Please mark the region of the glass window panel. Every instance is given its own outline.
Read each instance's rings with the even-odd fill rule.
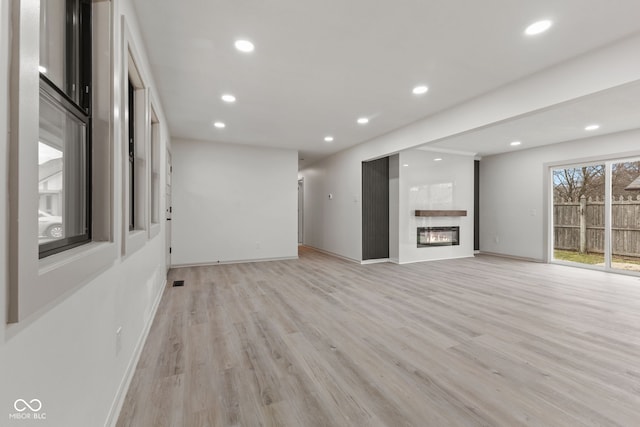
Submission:
[[[79,55],[80,31],[77,4],[78,0],[47,0],[41,1],[40,16],[41,21],[40,28],[40,73],[44,75],[77,104],[80,104],[80,66]],[[71,22],[75,25],[66,25]]]
[[[151,195],[151,222],[155,224],[159,222],[159,156],[159,147],[160,143],[159,138],[159,124],[152,122],[151,127],[151,155],[152,173],[151,178],[152,182]]]
[[[611,224],[612,225],[611,236],[612,269],[640,272],[640,161],[623,161],[612,164],[612,178],[611,183],[612,189]]]
[[[130,77],[128,83],[128,130],[129,169],[129,230],[134,230],[136,227],[136,202],[137,198],[136,185],[136,169],[135,124],[135,89]]]
[[[599,164],[557,169],[553,169],[553,217],[554,259],[604,267],[605,229],[605,165]]]
[[[41,90],[40,103],[40,124],[38,157],[39,161],[39,244],[87,234],[86,165],[87,152],[86,127],[82,121],[67,111],[55,100]]]

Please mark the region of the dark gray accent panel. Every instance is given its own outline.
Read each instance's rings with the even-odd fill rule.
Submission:
[[[474,250],[480,250],[480,237],[479,222],[480,208],[479,210],[480,198],[479,184],[480,176],[480,161],[475,159],[474,164]]]
[[[363,260],[389,258],[389,159],[386,157],[378,160],[362,163],[362,248]]]

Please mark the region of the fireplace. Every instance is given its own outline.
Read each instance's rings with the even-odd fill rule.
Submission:
[[[423,247],[446,246],[450,246],[459,245],[459,226],[453,226],[449,227],[417,227],[417,247],[419,248]]]

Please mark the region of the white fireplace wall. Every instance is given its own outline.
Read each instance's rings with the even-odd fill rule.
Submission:
[[[400,152],[399,165],[399,263],[407,263],[443,259],[469,257],[473,256],[473,237],[474,157],[427,151],[419,149],[413,149]],[[460,245],[417,248],[417,227],[440,227],[443,226],[460,226]],[[467,217],[415,217],[414,210],[467,210]],[[437,162],[433,159],[443,159]]]

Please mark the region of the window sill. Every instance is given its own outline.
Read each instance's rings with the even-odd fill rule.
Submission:
[[[20,262],[19,270],[19,285],[17,289],[17,312],[10,316],[9,322],[13,323],[24,320],[45,310],[56,304],[70,292],[88,283],[102,272],[106,271],[117,259],[116,245],[111,242],[93,242],[38,260]]]
[[[148,234],[147,230],[141,229],[129,231],[125,239],[125,250],[123,256],[127,257],[144,247],[148,239]]]
[[[149,235],[149,239],[152,239],[157,236],[160,232],[161,228],[159,223],[152,223],[150,229]]]
[[[39,261],[39,275],[41,276],[59,268],[63,268],[69,264],[75,263],[82,260],[83,261],[88,258],[92,258],[96,255],[106,260],[110,258],[115,259],[115,255],[110,257],[109,255],[113,250],[114,243],[109,242],[91,242],[44,258]]]

